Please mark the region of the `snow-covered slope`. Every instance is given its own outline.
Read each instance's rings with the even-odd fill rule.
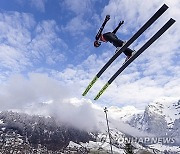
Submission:
[[[126,106],[122,108],[120,108],[112,106],[113,107],[111,107],[108,109],[109,113],[111,116],[113,118],[117,120],[118,120],[118,119],[123,121],[125,122],[131,119],[134,115],[141,114],[143,113],[143,110],[139,110],[137,109],[133,106]]]
[[[180,100],[172,98],[162,98],[157,100],[156,100],[148,105],[145,109],[144,113],[142,114],[138,114],[132,118],[129,122],[129,124],[141,130],[151,133],[159,135],[164,135],[171,130],[173,131],[174,127],[177,127],[178,123],[178,119],[180,119]]]
[[[180,100],[176,98],[166,98],[168,97],[164,98],[158,99],[151,103],[146,107],[144,112],[141,114],[134,115],[131,119],[127,121],[130,125],[144,132],[147,132],[152,134],[156,137],[169,139],[170,141],[171,142],[165,143],[165,146],[158,145],[153,147],[161,147],[163,148],[168,145],[173,145],[177,146],[180,145]],[[174,148],[168,148],[171,149],[175,149],[176,147]]]
[[[174,124],[174,122],[175,120],[180,118],[180,100],[177,101],[177,99],[167,98],[162,98],[160,99],[159,99],[152,103],[148,106],[150,112],[151,112],[155,113],[164,117],[167,123],[169,128],[172,128]]]

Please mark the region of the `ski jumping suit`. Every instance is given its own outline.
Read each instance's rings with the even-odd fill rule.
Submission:
[[[122,47],[124,42],[121,40],[115,35],[117,31],[121,25],[119,24],[113,32],[108,32],[103,34],[103,38],[108,42],[112,43],[116,48],[118,47]],[[133,51],[134,50],[132,50],[128,48],[124,51],[124,54],[127,56],[131,56]]]

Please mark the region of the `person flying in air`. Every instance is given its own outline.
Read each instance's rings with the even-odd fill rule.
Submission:
[[[110,19],[110,16],[108,16],[109,18],[105,17],[107,18],[104,22],[97,35],[96,36],[96,40],[94,42],[94,47],[99,47],[101,44],[101,42],[108,42],[112,43],[117,49],[116,50],[117,53],[118,48],[122,47],[125,43],[125,42],[121,40],[117,37],[116,33],[120,27],[124,22],[125,21],[120,21],[120,22],[116,28],[111,32],[109,32],[102,34],[102,31],[107,21]],[[127,48],[124,52],[125,55],[127,56],[125,62],[132,56],[132,54],[134,51],[129,48]]]

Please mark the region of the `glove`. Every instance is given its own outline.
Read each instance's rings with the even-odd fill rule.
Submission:
[[[106,15],[106,16],[105,20],[108,21],[110,19],[110,15]]]
[[[120,26],[125,22],[123,20],[122,21],[121,20],[119,24]]]

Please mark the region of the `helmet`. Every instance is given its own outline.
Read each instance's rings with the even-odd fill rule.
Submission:
[[[102,43],[96,40],[95,42],[94,40],[94,47],[99,47],[101,44]]]

